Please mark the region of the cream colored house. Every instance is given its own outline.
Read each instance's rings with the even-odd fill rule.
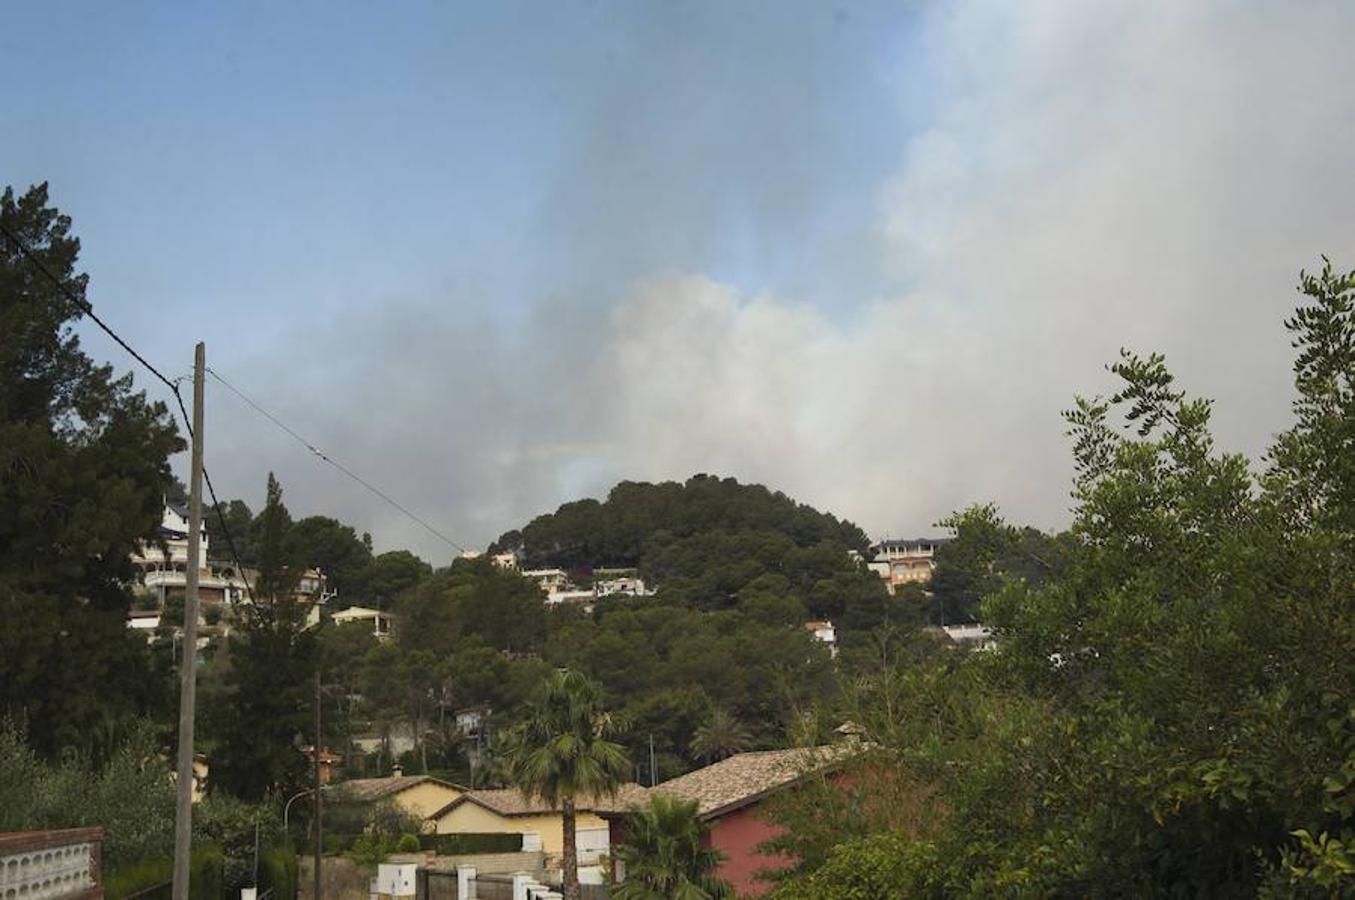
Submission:
[[[538,798],[528,798],[516,789],[467,791],[434,815],[437,834],[522,833],[524,850],[542,850],[548,857],[563,854],[563,828],[561,812]],[[609,833],[607,820],[597,814],[602,812],[622,811],[643,800],[645,789],[637,784],[625,784],[614,797],[584,798],[577,802],[576,835],[580,865],[594,865],[599,857],[609,852]]]
[[[391,633],[391,616],[387,613],[380,610],[358,606],[352,606],[333,614],[332,621],[336,624],[341,624],[360,622],[367,624],[371,629],[374,636],[382,640],[389,638]]]
[[[935,557],[938,549],[947,539],[920,538],[903,540],[884,539],[872,548],[873,557],[867,566],[882,578],[891,594],[901,585],[912,583],[926,585],[931,579],[936,567]]]
[[[464,794],[464,788],[430,776],[393,776],[382,778],[356,779],[336,783],[330,796],[340,802],[369,803],[391,800],[405,812],[425,823],[425,831],[433,831],[432,818]]]

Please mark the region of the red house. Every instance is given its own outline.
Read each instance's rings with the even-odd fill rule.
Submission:
[[[730,882],[739,897],[757,897],[769,891],[773,884],[755,877],[759,871],[788,868],[793,861],[781,855],[768,855],[759,851],[758,846],[782,833],[780,827],[762,818],[762,803],[772,794],[791,787],[809,774],[835,765],[862,748],[859,744],[742,753],[655,786],[648,792],[668,794],[684,800],[697,802],[699,816],[710,825],[710,845],[725,855],[717,874]],[[623,843],[622,820],[610,816],[613,844]]]

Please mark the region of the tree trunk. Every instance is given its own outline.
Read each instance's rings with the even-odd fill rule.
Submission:
[[[562,891],[564,900],[581,900],[581,895],[578,878],[578,864],[576,834],[576,819],[575,804],[573,798],[565,798],[562,803],[563,851]]]

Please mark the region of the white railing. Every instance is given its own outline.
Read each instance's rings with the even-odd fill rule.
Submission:
[[[99,828],[81,828],[53,831],[18,832],[0,833],[0,900],[90,900],[103,897],[100,868],[103,829]]]

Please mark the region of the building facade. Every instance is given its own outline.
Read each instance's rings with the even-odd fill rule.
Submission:
[[[209,541],[205,526],[200,533],[199,551],[196,560],[189,560],[189,519],[187,509],[166,503],[156,540],[141,543],[132,554],[132,562],[138,572],[134,592],[139,597],[153,599],[161,609],[168,599],[185,597],[189,568],[196,568],[198,573],[200,602],[233,605],[247,598],[246,574],[237,571],[233,565],[215,564],[209,561]]]
[[[925,585],[930,582],[935,569],[937,549],[947,540],[934,538],[919,538],[915,539],[885,539],[873,546],[871,558],[866,565],[884,580],[892,594],[899,586],[909,584]]]

